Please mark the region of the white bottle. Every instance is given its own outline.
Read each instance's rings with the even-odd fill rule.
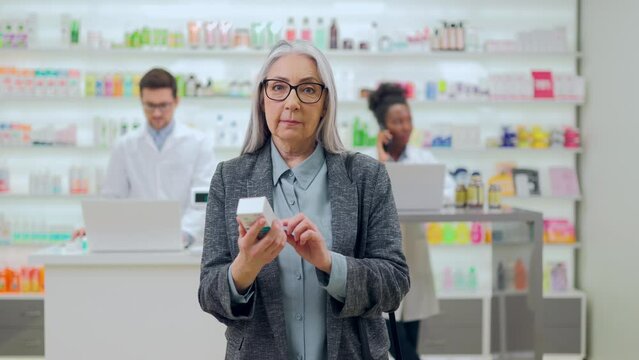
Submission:
[[[378,46],[379,40],[379,35],[378,26],[377,22],[372,22],[371,25],[369,43],[369,48],[371,52],[378,52],[379,48]]]
[[[214,143],[216,147],[220,147],[224,146],[226,138],[225,127],[225,122],[222,114],[218,114],[217,118],[216,119],[214,131]]]
[[[440,30],[439,35],[439,40],[440,38],[439,45],[439,49],[443,51],[449,50],[449,44],[448,29],[448,25],[445,21],[443,24],[443,28]]]

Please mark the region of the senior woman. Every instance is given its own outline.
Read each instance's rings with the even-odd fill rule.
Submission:
[[[200,307],[228,326],[226,357],[230,359],[362,359],[364,353],[360,336],[365,336],[373,359],[387,358],[390,344],[382,313],[396,309],[409,288],[408,268],[402,251],[400,227],[388,176],[383,165],[370,157],[359,155],[353,156],[350,171],[345,166],[346,153],[338,135],[336,124],[336,92],[331,68],[324,55],[310,44],[281,42],[273,48],[259,74],[259,82],[253,95],[251,120],[240,157],[219,164],[211,182],[207,211],[199,293]],[[247,231],[237,224],[236,210],[239,198],[266,196],[279,219],[265,236],[258,240],[257,235],[264,222],[259,221]],[[357,237],[366,243],[364,255],[355,259]],[[362,335],[357,325],[363,323]]]

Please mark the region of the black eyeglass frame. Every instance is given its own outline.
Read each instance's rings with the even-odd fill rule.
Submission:
[[[320,101],[323,95],[325,90],[328,91],[328,89],[325,84],[314,82],[305,82],[298,84],[294,86],[286,81],[279,79],[268,79],[268,78],[261,81],[260,84],[264,91],[265,96],[274,101],[280,102],[285,100],[289,97],[291,92],[295,90],[296,95],[300,101],[305,104],[314,104]],[[266,88],[268,81],[275,81],[284,83],[289,86],[289,91],[287,95],[281,99],[274,99],[269,96]],[[304,85],[318,85],[322,88],[319,96],[317,100],[313,102],[309,102],[302,100],[297,91],[297,88]]]

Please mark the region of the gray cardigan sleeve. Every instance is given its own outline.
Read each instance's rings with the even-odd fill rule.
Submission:
[[[393,196],[389,177],[385,168],[381,163],[376,162],[376,171],[371,171],[373,180],[369,184],[370,188],[360,187],[359,201],[364,201],[364,232],[360,235],[366,243],[365,256],[360,259],[347,256],[347,282],[345,303],[332,301],[331,305],[337,317],[347,317],[360,316],[370,318],[378,317],[382,313],[396,310],[399,306],[401,301],[410,288],[409,271],[401,246],[402,241],[399,220]],[[364,166],[371,164],[365,162]]]
[[[237,239],[229,239],[227,232],[227,223],[225,207],[224,163],[220,162],[212,179],[209,194],[209,199],[207,205],[199,291],[198,289],[198,297],[201,308],[206,312],[211,314],[221,322],[228,325],[231,321],[252,319],[255,308],[255,296],[246,304],[233,304],[231,300],[231,291],[228,280],[228,271],[233,259],[231,252],[231,241],[236,243]]]

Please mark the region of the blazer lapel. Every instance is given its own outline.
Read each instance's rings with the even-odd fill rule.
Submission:
[[[332,251],[348,256],[354,256],[358,219],[358,198],[357,187],[349,178],[345,168],[344,159],[340,155],[326,153],[326,159],[328,175],[328,184],[329,198],[331,203],[332,217],[331,221],[332,227],[333,240]],[[327,303],[326,313],[327,339],[327,353],[328,359],[337,359],[342,333],[342,319],[334,318],[329,299]]]
[[[257,288],[265,307],[277,347],[280,351],[282,359],[287,359],[286,328],[282,303],[280,278],[279,273],[279,266],[277,258],[261,270],[257,278]],[[248,197],[257,197],[264,196],[267,198],[272,207],[273,205],[272,159],[271,161],[269,141],[267,141],[258,154],[251,177],[246,181]]]

